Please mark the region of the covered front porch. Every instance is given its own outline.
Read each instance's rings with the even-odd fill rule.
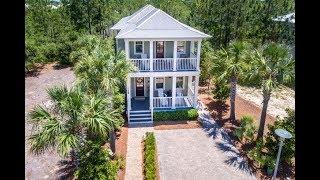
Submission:
[[[165,110],[186,108],[190,108],[195,106],[196,98],[197,96],[195,83],[198,82],[198,76],[162,76],[160,77],[132,77],[128,78],[127,87],[127,92],[128,110],[131,111],[156,110]]]

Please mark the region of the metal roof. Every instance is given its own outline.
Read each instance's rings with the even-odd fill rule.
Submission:
[[[130,16],[124,17],[110,29],[116,30],[120,30],[116,37],[117,38],[206,38],[211,36],[197,30],[180,22],[169,15],[163,11],[154,7],[150,5],[147,5],[142,8]]]
[[[289,14],[281,16],[279,16],[275,18],[273,18],[274,21],[278,21],[285,22],[287,21],[291,23],[295,23],[295,13],[289,13]]]

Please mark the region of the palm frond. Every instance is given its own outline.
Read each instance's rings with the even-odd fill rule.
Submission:
[[[58,152],[62,157],[66,157],[72,149],[73,149],[79,146],[79,140],[77,136],[73,134],[68,133],[64,133],[59,136],[58,135],[57,142],[58,140],[57,147]]]

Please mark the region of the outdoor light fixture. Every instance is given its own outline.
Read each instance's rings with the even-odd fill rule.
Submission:
[[[273,180],[277,179],[276,178],[277,171],[279,163],[282,147],[284,143],[285,138],[286,139],[288,139],[292,138],[292,135],[287,131],[283,129],[276,129],[275,132],[280,138],[279,148],[277,156],[276,164],[274,172],[272,179]]]

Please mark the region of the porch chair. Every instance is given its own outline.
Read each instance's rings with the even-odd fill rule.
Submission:
[[[161,107],[165,107],[168,106],[168,99],[166,98],[160,98],[160,101]],[[161,97],[167,97],[167,95],[165,94],[163,89],[159,89],[157,90],[158,92],[158,96]]]

